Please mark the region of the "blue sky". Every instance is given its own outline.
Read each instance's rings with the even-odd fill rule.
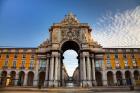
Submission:
[[[80,22],[86,23],[90,23],[89,24],[94,31],[93,34],[96,40],[103,45],[109,44],[107,45],[111,46],[114,45],[114,41],[116,45],[116,39],[121,46],[123,44],[130,45],[140,44],[140,38],[139,40],[140,34],[140,7],[136,8],[138,6],[140,6],[140,0],[0,0],[0,47],[4,46],[15,47],[36,47],[41,43],[47,38],[49,38],[49,34],[48,30],[53,23],[56,23],[61,21],[68,12],[72,12],[76,15]],[[77,54],[75,52],[71,51],[67,51],[67,53],[63,55],[66,59],[64,61],[66,67],[67,67],[69,75],[72,75],[73,72],[78,63],[76,59]],[[127,24],[123,25],[122,24],[126,23],[127,21]],[[113,15],[107,15],[111,13]],[[130,29],[128,32],[128,28]],[[135,41],[137,40],[138,42]]]
[[[126,10],[135,8],[136,6],[140,5],[140,1],[138,0],[0,0],[0,46],[7,46],[26,47],[35,47],[37,46],[49,36],[48,30],[53,23],[55,23],[59,22],[63,19],[65,14],[66,14],[70,11],[74,13],[78,18],[80,22],[89,23],[93,29],[96,27],[96,23],[97,23],[99,18],[103,16],[108,12],[110,11],[113,13],[115,13],[119,11],[121,12]]]

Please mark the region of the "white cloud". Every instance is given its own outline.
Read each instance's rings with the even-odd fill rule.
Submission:
[[[125,11],[121,13],[119,12],[114,15],[111,14],[111,12],[108,12],[106,15],[99,19],[99,23],[98,21],[96,28],[95,26],[94,31],[95,29],[94,33],[93,33],[96,40],[97,41],[104,47],[114,47],[112,46],[117,47],[140,47],[140,6],[138,6],[134,9]]]

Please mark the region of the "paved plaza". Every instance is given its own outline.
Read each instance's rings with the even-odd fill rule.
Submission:
[[[132,89],[131,91],[129,87],[101,87],[87,88],[73,87],[69,87],[53,88],[41,88],[41,89],[30,87],[31,88],[27,87],[6,87],[4,88],[0,88],[0,93],[138,93],[140,92],[140,88],[139,87],[135,87],[135,88],[132,92]]]
[[[73,91],[70,90],[68,91],[57,91],[53,92],[55,91],[51,92],[52,91],[48,92],[46,91],[45,93],[139,93],[139,91],[129,91],[123,92],[125,91],[119,92],[101,92],[87,91],[77,91],[71,90]],[[33,91],[1,91],[0,93],[43,93],[45,92],[39,91],[35,91],[37,92]]]

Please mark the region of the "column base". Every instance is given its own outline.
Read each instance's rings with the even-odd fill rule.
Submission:
[[[54,87],[54,81],[52,80],[50,81],[49,82],[48,87]]]
[[[93,80],[92,83],[93,86],[97,86],[96,80]]]
[[[87,87],[92,87],[92,81],[87,81]]]
[[[18,86],[18,80],[15,80],[14,83],[14,85]]]
[[[33,82],[33,86],[36,87],[38,87],[38,80],[34,80]]]
[[[49,81],[47,80],[45,80],[44,85],[46,87],[48,87],[49,83]]]
[[[107,80],[103,80],[103,86],[107,86],[108,84],[107,85]]]
[[[54,87],[59,87],[59,83],[56,79],[54,82]]]
[[[87,81],[81,81],[80,86],[83,87],[87,87]]]

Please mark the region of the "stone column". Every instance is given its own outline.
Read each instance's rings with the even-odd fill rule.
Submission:
[[[91,74],[91,63],[89,59],[89,56],[87,56],[87,63],[86,61],[87,65],[86,64],[87,72],[87,81],[88,87],[92,87]]]
[[[46,71],[45,82],[45,86],[48,87],[49,74],[49,57],[47,55],[46,64]]]
[[[65,86],[65,77],[64,70],[64,66],[62,64],[62,86]]]
[[[94,56],[92,56],[92,75],[93,85],[97,86],[96,85],[96,81],[95,72],[95,65],[94,60]]]
[[[117,83],[116,74],[114,73],[113,74],[113,78],[114,84],[116,87]]]
[[[126,74],[122,73],[122,77],[123,85],[126,85],[126,82],[125,75]]]
[[[23,86],[27,86],[27,84],[28,74],[26,72],[24,78]]]
[[[87,84],[86,71],[85,59],[85,55],[83,58],[83,62],[82,60],[83,64],[82,63],[83,74],[82,72],[83,76],[82,75],[83,78],[83,87],[86,87],[87,85]]]
[[[106,86],[107,86],[107,75],[105,71],[102,72],[102,77],[103,85]]]
[[[131,77],[132,85],[136,86],[134,85],[136,85],[133,72],[131,72]]]
[[[14,83],[16,83],[14,85],[18,86],[18,82],[19,74],[16,74]]]
[[[39,61],[38,59],[35,65],[36,66],[35,69],[35,73],[34,77],[33,86],[37,87],[38,85],[38,79],[39,75],[38,77],[39,72],[38,74],[39,65]]]
[[[58,77],[58,86],[60,86],[60,72],[61,66],[60,55],[58,58],[58,71],[57,69]]]
[[[80,84],[81,88],[83,85],[83,79],[84,81],[83,76],[83,59],[81,55],[80,60]]]
[[[55,73],[54,78],[55,82],[54,80],[54,86],[57,87],[58,87],[58,56],[56,56],[55,61]]]
[[[54,56],[52,56],[51,59],[50,63],[49,76],[49,87],[53,87],[54,83],[54,77],[53,79],[54,73]]]

